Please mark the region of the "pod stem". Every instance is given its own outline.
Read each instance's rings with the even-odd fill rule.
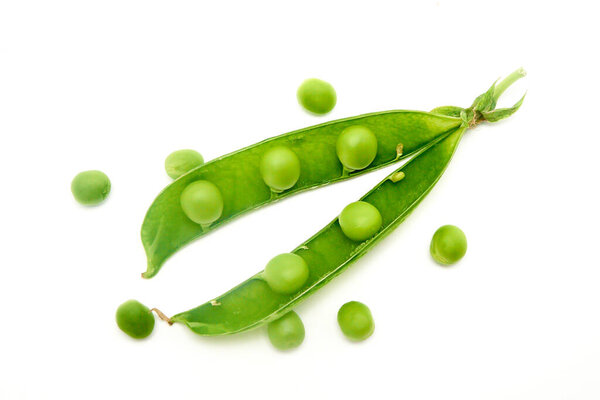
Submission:
[[[523,68],[519,68],[502,80],[499,84],[495,86],[493,98],[496,102],[502,94],[503,94],[505,90],[518,80],[526,76],[526,72]]]
[[[173,325],[174,322],[160,310],[156,308],[152,308],[151,311],[155,312],[160,319],[166,322],[170,325]]]

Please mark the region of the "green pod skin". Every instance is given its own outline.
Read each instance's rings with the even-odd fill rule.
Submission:
[[[387,111],[333,121],[278,136],[213,160],[183,175],[164,189],[154,201],[148,210],[141,229],[141,236],[147,257],[147,270],[142,276],[147,279],[155,276],[168,258],[183,246],[240,215],[275,201],[300,192],[364,174],[389,165],[411,155],[459,127],[463,121],[457,118],[417,111]],[[219,219],[204,229],[186,216],[180,205],[180,195],[187,185],[198,180],[207,180],[219,187],[223,198],[223,211]],[[336,153],[337,139],[343,130],[354,125],[361,125],[371,130],[377,137],[377,155],[367,168],[347,174]],[[293,187],[279,194],[274,194],[261,175],[260,164],[263,157],[269,150],[280,146],[285,146],[298,156],[301,167],[299,178]]]
[[[291,311],[278,319],[269,323],[267,328],[268,336],[273,346],[280,350],[287,350],[295,348],[301,345],[305,336],[305,329],[302,321],[295,311]]]
[[[360,199],[375,206],[379,211],[383,221],[381,229],[369,240],[362,242],[353,241],[343,233],[337,218],[331,222],[315,235],[299,246],[292,252],[302,257],[309,267],[309,276],[301,290],[292,294],[277,294],[262,278],[261,272],[223,295],[193,309],[173,316],[170,321],[174,323],[183,323],[196,333],[202,335],[223,335],[245,331],[276,319],[287,312],[346,269],[349,265],[363,255],[376,243],[387,235],[406,218],[432,188],[441,176],[452,156],[467,126],[463,126],[456,129],[434,144],[420,153],[400,168],[405,174],[404,179],[394,182],[388,177]]]

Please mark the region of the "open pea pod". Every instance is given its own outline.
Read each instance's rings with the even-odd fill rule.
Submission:
[[[522,100],[510,109],[494,110],[498,98],[507,87],[525,73],[518,70],[477,98],[471,107],[465,109],[451,106],[434,110],[435,113],[457,115],[462,123],[433,140],[404,165],[386,178],[360,199],[377,208],[382,217],[382,225],[375,235],[364,241],[353,241],[345,235],[337,217],[316,234],[292,251],[307,263],[309,274],[307,280],[299,290],[291,294],[276,293],[263,278],[262,271],[223,295],[193,309],[177,314],[170,319],[158,311],[159,315],[170,323],[183,323],[197,334],[211,336],[237,333],[256,327],[280,317],[343,271],[399,225],[432,189],[447,167],[465,131],[484,121],[495,122],[512,114],[520,107]]]
[[[338,120],[284,134],[264,141],[213,160],[185,174],[164,189],[153,202],[146,214],[141,231],[141,236],[147,257],[147,271],[141,275],[145,278],[150,278],[157,274],[165,260],[186,244],[248,211],[299,192],[366,173],[393,163],[416,152],[461,125],[462,119],[439,114],[415,111],[387,111]],[[336,140],[344,129],[354,125],[366,126],[376,135],[378,148],[375,158],[367,168],[347,174],[336,154]],[[217,186],[223,196],[223,210],[220,218],[209,226],[202,226],[189,219],[184,213],[180,204],[181,194],[187,185],[198,180],[207,180]],[[274,194],[262,179],[259,166],[261,158],[268,150],[277,146],[286,146],[296,154],[300,162],[300,175],[296,185],[282,193]]]
[[[183,323],[196,333],[202,335],[219,335],[236,333],[250,329],[280,317],[343,271],[401,223],[433,187],[446,168],[466,128],[465,125],[455,129],[440,141],[419,154],[375,187],[360,200],[375,206],[381,214],[383,223],[379,232],[369,240],[362,242],[355,242],[344,235],[337,218],[331,222],[315,235],[292,251],[303,258],[309,267],[309,276],[304,287],[296,293],[290,295],[276,294],[261,277],[261,272],[228,292],[200,306],[172,317],[169,322]],[[399,181],[396,177],[403,177]]]

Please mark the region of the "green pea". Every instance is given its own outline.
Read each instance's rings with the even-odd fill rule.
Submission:
[[[104,201],[110,192],[111,188],[111,183],[108,177],[103,172],[95,170],[91,170],[82,172],[76,175],[71,184],[71,190],[74,197],[79,203],[86,205],[96,205]]]
[[[197,167],[204,164],[204,160],[201,154],[194,150],[188,149],[174,151],[165,158],[165,169],[168,175],[173,179],[179,178],[180,176]]]
[[[370,165],[377,153],[378,146],[376,137],[372,131],[368,128],[360,125],[355,125],[344,129],[337,140],[336,147],[336,151],[339,159],[345,168],[350,171],[359,170],[363,169]]]
[[[119,328],[125,333],[131,337],[137,339],[141,339],[147,337],[152,333],[155,323],[155,319],[150,309],[136,300],[128,300],[119,306],[116,313],[116,321]]]
[[[295,311],[290,311],[278,319],[269,323],[267,329],[269,338],[274,347],[280,350],[286,350],[296,348],[303,342],[305,335],[305,329],[302,321]]]
[[[338,323],[345,336],[354,341],[361,341],[366,339],[372,335],[375,327],[372,315],[369,309],[365,304],[355,301],[351,301],[344,304],[339,310],[337,316]]]
[[[262,158],[260,162],[260,172],[265,183],[275,192],[281,192],[294,186],[298,180],[300,173],[300,162],[296,154],[288,148],[283,146],[278,146],[267,151]]]
[[[200,180],[189,184],[183,191],[180,198],[181,207],[188,218],[197,223],[203,225],[208,225],[219,219],[222,213],[224,205],[222,196],[220,190],[211,182],[204,180]]]
[[[300,104],[307,110],[316,114],[325,114],[331,111],[336,104],[337,99],[335,90],[332,85],[327,82],[315,78],[311,78],[304,81],[299,87],[297,91],[297,98]]]
[[[441,227],[435,232],[431,241],[430,252],[435,261],[443,265],[450,265],[457,262],[466,254],[467,248],[467,240],[463,231],[458,227],[451,225],[446,225]]]
[[[290,294],[295,292],[302,287],[308,278],[309,274],[308,266],[302,257],[293,253],[283,253],[270,260],[264,270],[263,274],[263,278],[274,292],[282,294]]]
[[[339,223],[344,234],[353,241],[363,241],[369,239],[378,232],[382,225],[382,218],[378,209],[369,203],[361,201],[357,201],[346,206],[342,211],[339,217]]]

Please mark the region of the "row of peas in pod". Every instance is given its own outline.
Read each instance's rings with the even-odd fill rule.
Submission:
[[[180,198],[181,207],[188,218],[198,224],[208,226],[218,220],[223,212],[224,202],[222,194],[214,183],[206,180],[199,180],[189,184],[183,191]],[[264,182],[273,193],[280,193],[293,187],[298,181],[301,171],[301,164],[297,155],[290,148],[283,146],[276,146],[266,151],[259,162],[260,174]],[[377,139],[374,133],[367,127],[356,125],[344,129],[339,135],[336,145],[336,153],[346,172],[350,172],[363,169],[371,164],[377,153]],[[364,204],[355,204],[348,207],[345,218],[344,231],[351,239],[359,241],[367,239],[375,233],[381,224],[376,226],[378,212]],[[363,226],[364,222],[355,223],[359,214],[371,221],[368,228],[362,228],[364,232],[357,231],[357,226]]]

